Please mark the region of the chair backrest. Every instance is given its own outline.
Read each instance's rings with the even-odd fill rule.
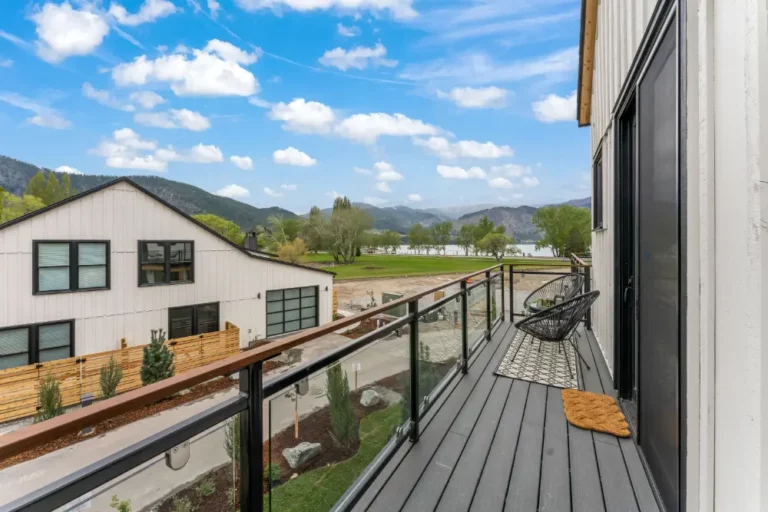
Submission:
[[[573,330],[599,296],[600,291],[593,291],[578,296],[532,315],[515,324],[515,327],[544,341],[561,341]]]
[[[564,302],[576,296],[582,288],[584,281],[583,274],[573,273],[551,280],[532,292],[524,301],[524,307],[527,309],[529,305],[542,299],[546,299],[550,301],[554,304],[557,298],[561,298]]]

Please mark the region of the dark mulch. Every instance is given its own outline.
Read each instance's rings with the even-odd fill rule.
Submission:
[[[263,368],[263,372],[266,373],[277,369],[286,366],[285,362],[273,359],[264,362],[262,366]]]
[[[342,333],[342,335],[348,338],[352,339],[356,339],[361,337],[377,329],[377,319],[367,319],[360,322],[360,323],[357,327],[348,330]]]
[[[176,503],[187,498],[195,511],[214,512],[230,512],[239,508],[239,485],[235,487],[234,504],[229,501],[232,485],[232,466],[227,465],[208,474],[204,479],[185,489],[160,504],[155,510],[159,512],[175,512]],[[204,497],[200,491],[203,481],[215,485],[215,490],[213,494]]]
[[[0,470],[41,456],[77,443],[139,420],[202,398],[208,395],[222,391],[236,385],[238,381],[228,378],[223,378],[210,381],[191,388],[188,393],[176,396],[133,410],[97,424],[93,428],[94,432],[86,437],[80,436],[76,433],[63,436],[55,440],[0,461]]]

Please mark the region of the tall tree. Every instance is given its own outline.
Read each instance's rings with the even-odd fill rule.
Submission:
[[[37,173],[30,179],[24,192],[24,195],[29,195],[37,197],[42,199],[46,188],[46,179],[45,175],[42,170]]]
[[[503,225],[496,226],[494,222],[489,219],[487,215],[484,215],[475,227],[473,231],[473,242],[475,255],[483,250],[479,247],[479,242],[487,235],[493,233],[504,233],[505,229]]]
[[[70,174],[66,173],[62,176],[61,183],[61,195],[62,195],[61,199],[65,199],[71,197],[77,193],[76,189],[72,186]]]
[[[196,214],[192,217],[222,236],[239,245],[242,245],[244,240],[244,233],[242,233],[239,226],[233,222],[213,214]]]
[[[472,224],[465,224],[460,227],[459,232],[457,236],[457,244],[465,250],[465,256],[468,256],[471,249],[475,242],[474,233],[475,235],[476,225]]]
[[[421,250],[427,250],[427,254],[431,241],[430,231],[420,223],[418,223],[411,226],[408,235],[408,240],[409,248],[417,251],[417,254],[421,254]]]
[[[432,226],[431,233],[432,240],[438,253],[442,250],[444,255],[445,253],[446,247],[450,242],[454,225],[449,221],[445,221]]]
[[[62,198],[61,186],[54,172],[49,172],[46,185],[41,198],[46,205],[54,204]]]
[[[0,223],[9,221],[31,212],[45,207],[45,205],[39,197],[28,195],[20,197],[14,195],[6,192],[2,199],[2,206],[0,206]]]
[[[346,196],[335,200],[329,223],[328,239],[329,243],[329,251],[337,262],[353,263],[359,253],[364,233],[373,227],[373,220],[369,214],[360,208],[352,205],[350,201]]]
[[[513,238],[501,233],[491,232],[481,239],[478,244],[480,249],[484,252],[490,254],[495,258],[497,262],[501,261],[506,253],[515,253],[520,251],[515,247],[508,247],[516,242]]]
[[[285,244],[293,242],[297,238],[300,233],[301,227],[299,221],[295,219],[289,219],[279,215],[272,215],[267,220],[267,227],[263,229],[263,234],[267,241],[267,246],[272,252],[277,251],[279,247]]]
[[[532,221],[543,234],[542,239],[536,243],[537,250],[544,247],[549,247],[555,257],[568,257],[572,251],[586,253],[591,245],[591,215],[589,209],[566,205],[542,207],[534,214]]]
[[[310,211],[308,218],[301,223],[301,234],[306,244],[307,250],[314,253],[327,249],[327,233],[328,229],[327,222],[318,206],[313,206]]]
[[[396,253],[398,249],[402,243],[402,239],[400,234],[392,230],[388,230],[381,234],[381,244],[385,251],[391,249],[392,253]]]

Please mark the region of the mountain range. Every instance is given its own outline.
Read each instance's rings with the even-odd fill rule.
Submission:
[[[539,240],[540,235],[531,220],[537,208],[533,206],[506,207],[487,204],[442,208],[418,209],[405,206],[379,207],[363,203],[356,203],[374,218],[374,228],[381,230],[393,230],[405,235],[412,225],[419,223],[428,226],[448,220],[452,221],[456,229],[467,223],[475,223],[485,214],[494,222],[505,226],[507,233],[520,242]],[[265,223],[269,216],[276,215],[286,218],[297,218],[295,213],[278,207],[258,208],[242,202],[216,195],[189,184],[166,179],[160,176],[130,176],[138,184],[188,214],[211,213],[233,221],[245,230]],[[50,170],[0,155],[0,186],[16,195],[22,194],[28,182],[37,172]],[[81,192],[112,180],[115,176],[71,174],[72,185]],[[591,208],[591,198],[583,198],[564,203],[580,207]],[[332,209],[325,209],[324,213],[329,214]]]

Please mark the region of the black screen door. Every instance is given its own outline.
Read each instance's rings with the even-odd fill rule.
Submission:
[[[678,510],[680,495],[680,393],[679,378],[680,372],[679,271],[680,255],[679,236],[678,89],[676,29],[674,20],[667,29],[639,85],[638,94],[638,125],[637,240],[636,293],[638,313],[637,332],[638,354],[638,440],[656,481],[667,510]]]

